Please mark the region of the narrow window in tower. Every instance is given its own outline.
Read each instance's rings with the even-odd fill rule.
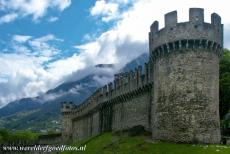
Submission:
[[[165,44],[164,43],[163,48],[165,53],[169,52],[168,51],[167,45]]]
[[[155,49],[153,53],[152,59],[153,58],[152,60],[156,58],[157,56],[156,55],[157,49]]]
[[[191,49],[193,48],[194,44],[194,40],[189,40],[188,43],[188,48]]]
[[[182,40],[181,42],[181,46],[182,48],[186,48],[187,44],[187,40]]]
[[[154,53],[155,57],[159,56],[158,55],[158,48],[157,48]]]
[[[175,44],[175,49],[179,49],[179,41],[176,41]]]
[[[215,50],[217,45],[216,41],[213,45],[212,49]]]
[[[206,48],[207,40],[202,40],[201,45],[203,48]]]
[[[168,46],[169,44],[169,50],[173,50],[174,48],[173,47],[173,43],[169,43]]]
[[[158,56],[162,56],[161,55],[163,51],[162,47],[160,45],[158,52],[159,50]]]
[[[208,41],[208,45],[207,48],[210,49],[211,49],[212,43],[212,41]]]
[[[195,40],[195,45],[194,46],[195,48],[199,48],[200,44],[200,40]]]

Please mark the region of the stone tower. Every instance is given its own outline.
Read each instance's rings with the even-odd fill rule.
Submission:
[[[211,23],[204,23],[204,10],[199,8],[190,8],[189,13],[189,22],[177,23],[177,14],[176,10],[165,15],[165,27],[159,30],[157,20],[151,26],[151,31],[149,35],[150,61],[152,69],[152,73],[154,84],[152,106],[152,127],[153,139],[159,140],[157,139],[178,142],[191,142],[214,143],[220,143],[220,137],[219,103],[219,58],[222,53],[223,43],[223,24],[221,24],[221,19],[219,15],[214,12],[211,16]]]
[[[62,102],[61,105],[62,121],[62,138],[65,142],[70,140],[72,137],[72,121],[71,116],[73,108],[74,110],[75,105],[71,102]]]

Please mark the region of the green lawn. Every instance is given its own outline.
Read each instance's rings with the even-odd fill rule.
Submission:
[[[230,146],[220,145],[205,145],[183,144],[179,144],[160,142],[152,142],[150,138],[145,136],[140,136],[132,137],[125,135],[116,135],[112,133],[105,133],[103,134],[87,140],[83,140],[72,145],[76,146],[85,145],[86,143],[86,151],[64,152],[64,154],[78,153],[81,154],[230,154]]]

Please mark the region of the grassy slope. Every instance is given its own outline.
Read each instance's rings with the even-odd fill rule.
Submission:
[[[74,146],[86,145],[86,151],[66,152],[63,153],[68,154],[75,153],[82,154],[135,154],[229,154],[230,152],[230,146],[218,145],[203,145],[181,144],[166,143],[160,142],[152,142],[149,137],[143,136],[130,137],[126,135],[117,135],[110,133],[105,133],[101,135],[87,140],[83,140],[79,142],[74,144]]]

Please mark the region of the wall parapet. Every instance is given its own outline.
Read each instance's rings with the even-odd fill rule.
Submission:
[[[153,85],[154,84],[150,83],[144,86],[134,90],[115,97],[102,102],[101,102],[92,108],[89,109],[89,108],[82,111],[81,112],[77,111],[74,112],[74,110],[73,110],[74,116],[72,116],[73,121],[74,120],[76,120],[89,115],[89,114],[93,114],[95,112],[99,111],[102,107],[110,105],[112,105],[118,102],[120,103],[124,102],[129,99],[132,98],[134,98],[147,91],[149,91],[150,87],[151,89]]]
[[[153,82],[154,81],[151,81],[149,77],[150,72],[149,64],[145,62],[144,68],[143,70],[141,65],[134,69],[136,70],[134,71],[132,70],[128,72],[124,72],[120,73],[114,75],[114,81],[107,84],[100,88],[96,91],[88,98],[82,103],[79,105],[72,105],[74,104],[69,102],[63,103],[62,102],[62,106],[61,110],[63,115],[65,114],[69,115],[70,118],[75,119],[84,115],[86,115],[94,112],[98,110],[98,107],[106,102],[112,102],[117,99],[122,98],[128,98],[132,96],[136,96],[137,92],[145,91],[147,87],[151,87]]]
[[[177,12],[175,11],[166,14],[165,17],[165,27],[159,30],[159,22],[155,20],[151,26],[149,34],[149,45],[150,51],[154,51],[157,47],[163,46],[164,44],[168,44],[176,41],[185,40],[192,40],[195,38],[199,40],[208,40],[214,42],[216,42],[222,49],[223,47],[223,24],[221,24],[221,18],[218,14],[214,13],[211,16],[211,23],[205,23],[204,20],[204,10],[199,8],[190,8],[189,13],[189,20],[188,22],[184,22],[178,23],[177,20]]]

